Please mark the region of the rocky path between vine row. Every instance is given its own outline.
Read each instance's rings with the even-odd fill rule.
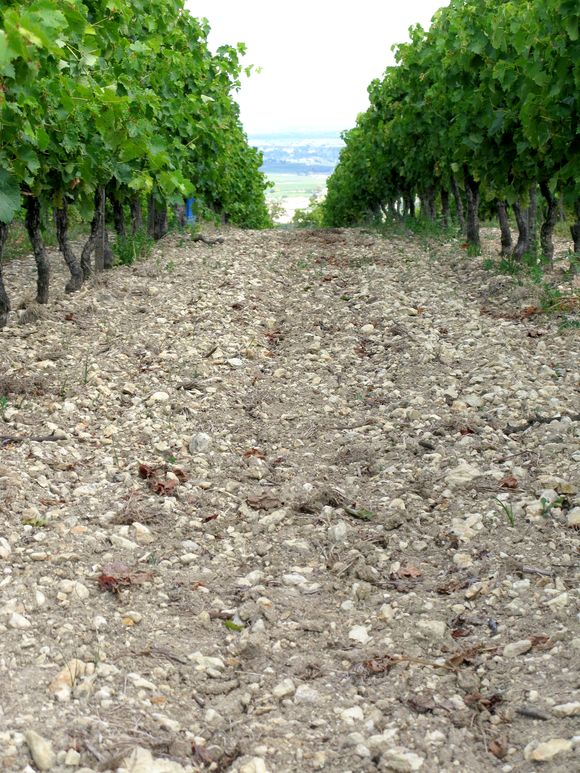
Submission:
[[[15,312],[0,339],[0,610],[0,769],[8,771],[126,771],[131,773],[353,771],[575,771],[580,767],[580,637],[577,565],[580,526],[579,331],[560,328],[558,318],[528,316],[526,290],[464,258],[458,243],[440,246],[410,238],[382,239],[364,231],[247,233],[231,230],[214,248],[170,236],[147,261],[116,270],[71,298],[57,292],[49,307]],[[33,288],[30,260],[6,266],[7,284],[18,300]]]

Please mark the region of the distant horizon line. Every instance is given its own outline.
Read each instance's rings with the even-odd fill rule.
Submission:
[[[279,137],[300,136],[305,136],[312,137],[316,136],[327,137],[337,137],[339,138],[344,129],[307,129],[283,129],[252,131],[246,130],[248,137],[253,138],[281,136]]]

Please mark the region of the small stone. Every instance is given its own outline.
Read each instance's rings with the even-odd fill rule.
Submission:
[[[199,560],[199,556],[193,553],[187,553],[180,556],[179,560],[181,564],[187,565],[192,564]]]
[[[467,600],[471,600],[486,592],[489,588],[489,584],[486,582],[475,582],[466,590],[464,595]]]
[[[0,536],[0,559],[6,560],[10,557],[12,550],[10,544],[6,538]]]
[[[564,592],[553,598],[546,604],[553,609],[563,609],[568,606],[570,600],[570,596],[568,592]]]
[[[532,642],[527,639],[511,643],[505,646],[503,650],[503,657],[518,657],[528,652],[532,647]]]
[[[563,717],[567,717],[576,716],[580,715],[580,701],[557,705],[553,707],[552,711],[556,716]]]
[[[267,767],[264,759],[260,757],[254,757],[239,767],[239,773],[268,773]]]
[[[8,627],[14,629],[22,629],[20,630],[28,629],[32,626],[31,622],[23,615],[17,612],[11,614],[8,620]]]
[[[378,617],[382,620],[386,622],[391,622],[395,615],[396,610],[389,604],[385,604],[381,606],[378,615]]]
[[[90,595],[89,589],[82,583],[78,581],[74,583],[73,594],[78,598],[82,600],[88,599]]]
[[[317,704],[320,700],[320,692],[305,684],[303,685],[299,685],[295,692],[294,701],[299,704]]]
[[[551,759],[561,753],[572,750],[572,741],[567,739],[556,738],[545,742],[532,742],[525,747],[524,752],[524,756],[526,760],[537,761],[546,761]]]
[[[150,529],[146,526],[138,522],[133,522],[132,527],[134,529],[136,541],[140,544],[149,544],[155,541],[155,538]]]
[[[76,750],[71,748],[67,752],[65,757],[64,764],[69,767],[75,767],[79,765],[81,760],[81,754]]]
[[[191,437],[189,444],[189,452],[193,455],[206,453],[209,449],[211,445],[211,438],[208,434],[204,433],[199,433]]]
[[[110,541],[113,546],[121,549],[131,551],[136,550],[139,548],[138,544],[122,536],[114,534],[110,536]]]
[[[235,369],[237,369],[243,367],[244,363],[243,359],[237,358],[231,358],[227,360],[227,364],[231,367]]]
[[[290,696],[294,694],[296,690],[295,684],[291,678],[287,678],[282,681],[275,686],[272,691],[273,694],[276,698],[281,699]]]
[[[355,747],[360,744],[365,744],[365,737],[359,732],[354,731],[348,734],[344,739],[343,744],[344,748],[351,748]]]
[[[357,625],[352,628],[349,632],[349,639],[357,642],[363,645],[367,644],[371,637],[369,636],[368,629],[364,626]]]
[[[369,335],[376,331],[374,325],[369,323],[362,326],[361,331],[362,335]]]
[[[348,708],[341,711],[340,715],[343,721],[347,723],[352,725],[356,721],[364,721],[364,712],[360,706],[353,706],[355,707]]]
[[[60,702],[66,702],[70,700],[72,688],[75,687],[81,678],[94,672],[94,663],[86,663],[78,659],[71,659],[53,680],[50,684],[48,689]]]
[[[453,562],[457,567],[463,569],[468,568],[473,565],[473,560],[471,556],[467,553],[457,552],[453,557]]]
[[[569,527],[580,527],[580,507],[574,507],[568,512],[567,519],[567,523]]]
[[[143,618],[142,614],[136,611],[127,611],[123,616],[123,621],[127,620],[134,624],[139,624]]]
[[[399,773],[412,773],[421,769],[424,763],[424,759],[418,755],[403,747],[393,747],[382,754],[381,761],[382,769],[387,770],[396,771]]]
[[[382,734],[370,736],[367,741],[368,747],[373,751],[381,754],[389,750],[393,746],[393,742],[399,731],[395,728],[387,728]]]
[[[450,488],[467,488],[478,478],[482,475],[481,471],[475,467],[462,460],[459,465],[448,473],[445,480]]]
[[[330,541],[336,544],[340,544],[344,542],[347,538],[349,531],[349,526],[343,521],[341,521],[328,528],[327,533]]]
[[[139,689],[144,689],[152,691],[152,692],[157,690],[157,686],[151,681],[146,679],[137,673],[132,672],[127,674],[127,678],[130,679],[134,686]]]
[[[152,394],[148,399],[148,403],[157,403],[155,402],[161,403],[169,401],[170,397],[168,393],[163,391],[159,391]]]
[[[53,750],[51,742],[41,736],[33,730],[27,730],[24,735],[32,758],[37,768],[41,770],[49,770],[56,764],[56,755]]]
[[[155,759],[150,750],[139,747],[136,747],[122,762],[122,766],[126,773],[184,773],[184,768],[179,764],[170,760],[161,758]]]
[[[435,640],[441,639],[447,636],[448,631],[446,623],[442,621],[432,620],[419,620],[416,624],[416,626],[419,631],[422,638],[427,638]]]
[[[305,576],[301,574],[296,572],[291,572],[293,573],[284,574],[282,579],[285,585],[290,586],[300,586],[305,584],[308,582]]]

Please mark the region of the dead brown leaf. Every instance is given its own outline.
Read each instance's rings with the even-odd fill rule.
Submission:
[[[474,632],[470,629],[466,628],[457,628],[452,630],[451,634],[452,638],[457,639],[468,637]]]
[[[174,468],[170,471],[165,464],[155,466],[144,463],[139,463],[139,476],[148,481],[149,487],[154,493],[160,496],[173,496],[178,485],[187,481],[187,476],[183,470],[179,468]],[[176,477],[168,477],[168,472],[171,472]]]
[[[263,460],[267,457],[263,452],[256,448],[252,447],[244,452],[243,457],[245,458],[255,457]]]
[[[251,496],[247,497],[246,502],[250,508],[257,510],[274,510],[280,508],[283,503],[277,498],[269,494],[263,494],[258,496]]]
[[[408,565],[403,567],[402,567],[395,573],[391,574],[391,579],[404,578],[410,578],[414,579],[418,578],[422,576],[422,572],[418,568],[413,565]]]
[[[554,645],[553,640],[549,636],[545,635],[537,635],[529,637],[533,648],[539,648],[537,649],[547,650],[551,649]]]
[[[488,750],[492,754],[498,759],[503,759],[506,757],[508,750],[508,739],[506,735],[502,735],[500,738],[492,740],[489,745]]]
[[[97,578],[97,583],[101,591],[106,591],[114,594],[119,593],[121,589],[151,581],[154,572],[146,571],[140,568],[131,567],[122,562],[116,561],[103,565],[101,573]]]
[[[431,696],[426,696],[418,695],[406,701],[407,705],[414,711],[419,714],[425,714],[433,712],[437,707],[437,705]]]
[[[513,474],[509,474],[500,480],[499,485],[504,488],[513,489],[517,489],[519,485],[519,481]]]
[[[485,710],[494,715],[497,706],[503,702],[503,698],[499,694],[495,693],[489,696],[485,696],[478,692],[471,693],[464,696],[464,701],[466,705],[474,707],[481,711]]]
[[[462,665],[469,665],[483,652],[492,652],[496,651],[496,648],[487,648],[482,644],[477,644],[467,649],[459,651],[453,654],[446,662],[449,666],[456,668]]]
[[[463,590],[469,586],[469,579],[457,577],[442,585],[437,588],[437,593],[444,595],[451,595],[461,590]]]
[[[387,673],[396,665],[400,663],[400,659],[389,655],[376,657],[357,664],[359,670],[362,669],[366,671],[370,674],[378,674]]]

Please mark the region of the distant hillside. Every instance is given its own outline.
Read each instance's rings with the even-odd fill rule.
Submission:
[[[262,151],[264,158],[262,169],[266,174],[331,174],[338,162],[339,153],[344,144],[338,133],[316,133],[310,134],[290,133],[271,135],[255,135],[250,138],[250,142]]]

